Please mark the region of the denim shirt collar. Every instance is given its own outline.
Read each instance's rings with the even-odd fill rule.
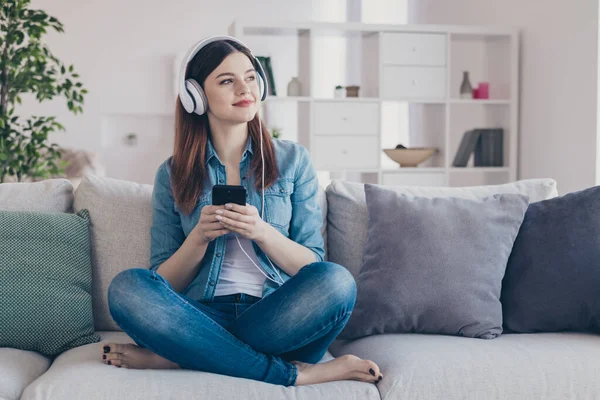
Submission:
[[[207,143],[206,157],[205,164],[207,164],[213,156],[217,158],[222,165],[221,159],[219,159],[217,154],[212,143],[211,137],[209,134],[208,138]],[[245,148],[242,157],[241,161],[244,161],[247,156],[247,152],[253,155],[253,152],[251,136],[248,134]]]

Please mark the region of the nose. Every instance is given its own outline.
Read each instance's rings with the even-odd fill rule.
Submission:
[[[250,93],[251,91],[251,89],[250,82],[247,82],[243,80],[241,80],[238,88],[238,92],[240,95],[244,95]]]

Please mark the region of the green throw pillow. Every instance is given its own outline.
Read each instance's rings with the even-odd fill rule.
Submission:
[[[92,275],[89,234],[89,212],[83,209],[78,214],[8,211],[0,210],[0,346],[34,351],[53,357],[71,348],[100,341],[100,337],[95,333],[93,316],[91,291]]]

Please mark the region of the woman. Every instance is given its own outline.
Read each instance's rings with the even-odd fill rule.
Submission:
[[[187,88],[198,91],[191,101],[180,94],[176,109],[176,132],[174,154],[159,167],[154,184],[150,269],[129,269],[116,276],[109,287],[108,298],[112,318],[138,345],[109,343],[104,346],[103,361],[113,366],[131,368],[182,368],[199,370],[290,386],[348,379],[377,383],[383,376],[374,362],[349,355],[318,364],[331,343],[347,323],[355,302],[356,286],[351,274],[343,267],[323,260],[322,216],[317,197],[319,188],[315,171],[305,148],[292,142],[274,140],[262,126],[257,112],[266,87],[259,64],[249,50],[235,38],[217,37],[197,44],[182,67],[182,76],[188,79]],[[217,184],[241,185],[247,188],[247,205],[211,205],[211,188]],[[262,193],[264,175],[264,210]]]

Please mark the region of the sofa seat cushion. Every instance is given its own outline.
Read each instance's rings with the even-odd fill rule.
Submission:
[[[341,381],[309,386],[287,387],[204,372],[188,370],[138,370],[118,368],[104,364],[101,359],[102,347],[107,343],[134,343],[125,332],[105,332],[99,332],[103,341],[70,350],[57,357],[48,371],[22,394],[21,400],[62,399],[90,399],[100,397],[114,400],[125,399],[129,400],[140,399],[148,400],[173,398],[180,399],[200,398],[204,399],[225,400],[242,399],[246,400],[283,399],[304,399],[308,400],[327,399],[369,399],[380,400],[379,392],[374,384],[349,381]]]
[[[504,334],[492,340],[484,340],[454,336],[408,333],[404,334],[387,334],[371,336],[352,341],[335,341],[329,349],[335,357],[348,354],[371,359],[379,365],[384,377],[378,385],[383,400],[410,399],[415,400],[436,399],[455,400],[475,399],[498,400],[503,399],[554,400],[570,398],[585,399],[597,398],[600,388],[600,336],[582,333]]]
[[[50,365],[51,360],[35,352],[9,348],[0,348],[0,399],[7,400],[16,400],[20,399],[23,390],[32,382],[46,372]]]

